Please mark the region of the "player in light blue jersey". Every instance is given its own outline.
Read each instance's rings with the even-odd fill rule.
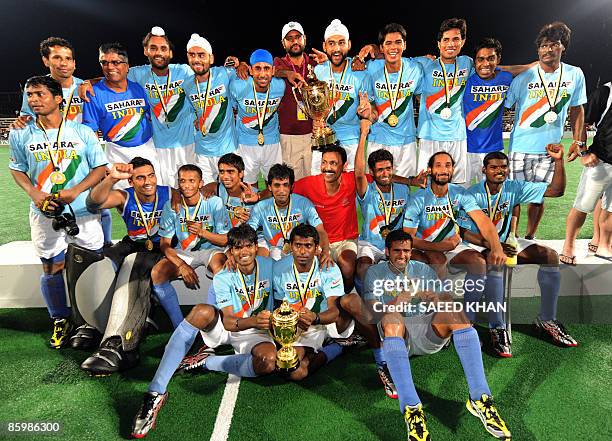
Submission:
[[[368,155],[381,148],[390,151],[393,155],[396,174],[406,177],[417,175],[417,158],[416,131],[414,115],[414,96],[421,94],[424,80],[422,66],[414,60],[401,56],[406,48],[406,32],[402,25],[392,23],[385,26],[379,33],[379,47],[385,59],[368,61],[367,71],[371,78],[374,95],[373,96],[378,115],[378,124],[372,125],[372,132],[368,141]]]
[[[216,305],[197,304],[175,330],[166,346],[161,362],[144,396],[143,402],[133,422],[132,437],[142,438],[154,427],[158,413],[168,397],[167,387],[172,376],[179,366],[200,331],[206,344],[211,348],[228,344],[234,348],[235,355],[216,356],[211,349],[199,354],[199,363],[190,367],[201,367],[206,371],[224,372],[241,377],[255,377],[271,373],[275,370],[276,348],[269,332],[273,301],[273,260],[257,255],[257,234],[250,226],[243,224],[228,231],[228,246],[236,265],[236,271],[222,270],[213,279],[216,295]]]
[[[564,23],[557,22],[543,26],[536,39],[539,60],[537,64],[516,77],[508,92],[505,105],[510,108],[515,106],[515,119],[509,145],[510,155],[510,178],[535,182],[550,182],[554,169],[554,162],[546,152],[546,145],[559,143],[562,138],[567,117],[569,110],[570,124],[574,139],[570,151],[584,147],[584,143],[581,139],[583,129],[584,115],[583,104],[587,102],[584,76],[581,69],[562,62],[561,58],[569,44],[571,31]],[[525,238],[533,239],[544,212],[544,204],[529,204],[527,228]]]
[[[488,432],[498,438],[509,439],[511,434],[493,402],[484,370],[478,335],[463,312],[442,310],[441,306],[453,301],[450,294],[442,292],[445,287],[438,279],[435,272],[425,264],[411,261],[413,242],[412,236],[401,230],[394,230],[386,238],[385,245],[388,261],[379,263],[370,267],[366,276],[365,295],[375,316],[382,343],[382,355],[399,396],[400,408],[406,422],[409,440],[429,440],[430,436],[420,398],[413,381],[409,355],[426,355],[439,352],[452,337],[469,389],[469,397],[466,404],[467,409],[480,420]],[[424,314],[421,308],[426,308]]]
[[[563,148],[559,145],[551,145],[547,147],[548,154],[555,160],[555,169],[550,184],[543,182],[537,183],[507,179],[509,164],[508,157],[502,152],[493,152],[486,155],[483,164],[483,172],[486,179],[472,186],[468,191],[474,198],[479,207],[492,221],[495,226],[501,241],[506,241],[510,232],[516,229],[516,218],[512,216],[514,208],[525,203],[541,203],[545,197],[561,197],[565,190],[565,173],[563,161]],[[560,287],[559,256],[554,250],[530,240],[518,238],[518,248],[509,250],[507,245],[503,246],[509,255],[517,254],[519,264],[541,264],[537,277],[541,294],[540,310],[535,322],[536,329],[557,344],[568,347],[577,345],[576,341],[556,318],[557,302]],[[511,357],[511,343],[506,332],[503,314],[499,311],[492,311],[489,316],[489,323],[492,345],[495,352],[502,357]],[[503,283],[501,271],[493,268],[487,274],[487,281],[484,293],[485,300],[491,304],[503,304]],[[489,247],[474,223],[461,216],[460,221],[464,239],[486,253]],[[466,301],[476,302],[480,301],[480,296],[472,296],[466,293]],[[467,314],[471,321],[475,321],[475,314]]]
[[[268,189],[273,197],[259,201],[253,208],[248,222],[250,226],[257,230],[261,229],[267,250],[259,250],[277,260],[291,253],[289,241],[292,229],[301,224],[307,224],[315,227],[320,238],[321,250],[320,258],[322,265],[328,266],[332,264],[328,237],[321,220],[312,202],[307,198],[292,192],[294,181],[294,174],[293,169],[284,164],[276,164],[270,169],[267,179]]]
[[[10,150],[9,168],[16,183],[32,199],[29,218],[33,246],[42,263],[41,290],[51,317],[54,321],[54,331],[50,341],[51,347],[59,349],[67,343],[71,328],[69,320],[72,311],[67,305],[63,273],[65,262],[65,253],[69,242],[90,250],[97,251],[103,247],[103,236],[99,214],[93,215],[87,211],[85,201],[90,188],[104,177],[107,160],[93,131],[84,125],[65,119],[60,107],[63,99],[61,84],[49,76],[31,77],[26,84],[26,94],[30,108],[35,112],[36,120],[23,129],[11,131],[9,138]],[[73,311],[73,320],[78,326],[84,323],[80,315]],[[71,346],[80,348],[79,340],[71,341]]]
[[[236,129],[238,140],[238,153],[243,159],[245,163],[245,181],[255,186],[260,173],[266,177],[271,166],[282,162],[280,142],[279,122],[277,112],[285,90],[285,84],[282,79],[273,77],[275,70],[272,56],[267,50],[257,49],[251,54],[249,71],[252,77],[245,80],[240,79],[232,82],[230,86],[230,94],[237,108]]]
[[[183,319],[176,293],[170,282],[180,276],[187,287],[191,289],[199,289],[199,278],[194,269],[203,266],[213,275],[221,269],[226,259],[222,249],[227,243],[228,222],[224,206],[220,198],[215,196],[204,199],[199,191],[203,186],[201,170],[193,164],[187,164],[180,167],[177,174],[178,178],[181,203],[177,211],[170,200],[165,204],[162,214],[159,233],[161,237],[160,249],[165,256],[153,269],[151,273],[154,292],[171,319],[173,326],[177,327]],[[177,240],[176,246],[172,248],[172,239],[175,235]]]
[[[373,96],[371,81],[367,72],[353,70],[351,66],[351,58],[347,56],[351,46],[348,29],[337,18],[325,29],[323,49],[329,60],[315,66],[314,71],[317,79],[328,83],[333,92],[332,107],[326,122],[334,131],[339,144],[347,151],[346,171],[352,171],[354,167],[354,160],[359,138],[359,117],[363,114],[372,120],[376,118],[375,108],[372,114],[370,114],[370,107],[360,108],[359,94],[365,92],[371,97]],[[312,160],[311,175],[321,174],[321,151],[313,151]]]

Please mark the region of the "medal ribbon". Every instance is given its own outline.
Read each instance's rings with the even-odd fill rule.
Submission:
[[[286,224],[282,221],[279,210],[277,206],[275,201],[273,201],[273,206],[276,216],[278,222],[280,227],[284,242],[288,242],[288,238],[287,236],[286,229],[288,231],[291,225],[290,216],[291,209],[292,205],[291,197],[290,196],[286,217],[286,221],[285,219]]]
[[[454,215],[453,210],[452,202],[450,196],[450,192],[451,191],[447,190],[447,198],[448,202],[449,212],[443,209],[442,210],[447,217],[453,222],[455,226],[455,230],[458,232],[459,231],[459,227]]]
[[[334,115],[334,121],[336,118],[336,112],[335,105],[338,99],[336,97],[336,83],[334,74],[332,68],[332,64],[329,60],[329,71],[331,80],[332,92],[332,107]],[[348,60],[345,60],[345,66],[343,70],[338,84],[341,85],[343,81],[345,75],[348,68],[349,62]]]
[[[162,108],[166,116],[166,120],[167,122],[168,114],[167,107],[159,87],[157,83],[155,78],[156,74],[151,70],[152,77],[155,89],[156,89]],[[170,93],[171,74],[170,68],[168,68],[168,72],[166,84],[166,94],[169,95]]]
[[[149,225],[149,224],[145,218],[144,211],[141,204],[135,191],[134,192],[134,198],[136,202],[139,213],[145,227],[146,232],[147,234],[147,238],[151,237],[150,231],[152,225]],[[157,211],[158,201],[158,195],[156,191],[154,206],[153,209],[152,213],[154,217],[156,212]]]
[[[200,207],[202,201],[202,197],[200,193],[200,197],[194,211],[192,219],[189,218],[189,210],[185,200],[183,196],[181,194],[181,198],[182,202],[185,212],[185,217],[187,221],[193,221],[196,217]]]
[[[399,93],[403,71],[403,63],[400,59],[400,69],[397,82],[397,87],[394,93],[392,92],[389,77],[388,71],[385,62],[384,70],[385,80],[388,92],[389,92],[389,96],[391,107],[392,112],[395,111],[396,107],[397,98]]]
[[[486,192],[487,198],[488,211],[491,221],[493,221],[499,205],[500,201],[502,197],[503,189],[505,182],[502,185],[499,192],[499,195],[496,201],[495,205],[492,210],[491,203],[491,194],[488,186],[486,182],[484,184]]]
[[[259,279],[258,264],[255,260],[255,266],[254,270],[255,274],[255,280],[253,296],[251,297],[247,288],[245,277],[238,267],[237,272],[239,276],[245,295],[245,297],[249,305],[252,314],[254,308],[254,304],[259,290]]]
[[[563,70],[563,63],[560,63],[560,72],[558,81],[556,87],[554,85],[553,94],[553,98],[551,102],[550,95],[548,89],[545,84],[543,76],[541,70],[541,68],[538,64],[538,75],[540,79],[542,86],[545,89],[547,101],[549,105],[550,111],[552,111],[557,102],[558,97],[562,80]]]
[[[204,104],[202,112],[202,122],[200,126],[200,131],[204,137],[206,133],[205,123],[206,119],[206,113],[208,105],[208,99],[212,81],[212,71],[209,70],[209,76],[206,89],[204,96]],[[201,95],[198,78],[194,76],[197,91],[198,95],[198,107],[201,107]],[[197,116],[197,110],[196,113]]]
[[[259,133],[263,133],[263,124],[265,120],[265,116],[267,111],[269,94],[270,94],[271,84],[268,85],[268,89],[266,93],[264,106],[263,108],[263,112],[260,112],[260,109],[258,101],[257,93],[254,80],[253,80],[252,84],[255,104],[257,117],[257,121],[259,129]]]
[[[444,85],[445,98],[446,106],[450,108],[450,98],[451,92],[454,86],[457,79],[458,71],[458,61],[459,60],[455,59],[454,73],[452,81],[453,82],[449,91],[447,77],[447,72],[444,64],[440,58],[439,63],[441,67],[443,73]]]
[[[311,267],[308,273],[307,279],[305,285],[301,284],[299,276],[299,272],[296,266],[293,262],[293,267],[294,277],[296,281],[301,301],[303,308],[307,302],[307,294],[312,277],[314,273],[316,258],[314,258]]]
[[[390,223],[393,206],[394,198],[394,193],[393,184],[391,184],[391,197],[390,206],[388,210],[387,211],[387,206],[385,200],[383,192],[379,189],[378,185],[375,184],[375,187],[382,202],[384,215],[385,217],[385,226],[388,226]]]

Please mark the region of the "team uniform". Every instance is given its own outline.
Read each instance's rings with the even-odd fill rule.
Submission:
[[[273,285],[275,302],[286,300],[294,310],[300,310],[303,306],[315,313],[321,313],[327,311],[327,299],[331,297],[340,297],[345,294],[340,269],[335,265],[326,270],[319,267],[318,259],[314,258],[314,268],[309,282],[307,273],[299,273],[299,285],[306,288],[305,299],[301,297],[295,276],[293,255],[289,255],[276,262],[274,268]],[[294,346],[310,347],[317,351],[321,349],[326,338],[348,338],[354,330],[354,323],[352,320],[350,325],[342,333],[338,332],[335,323],[324,325],[312,325],[305,331],[300,334]],[[308,283],[307,287],[303,286]]]
[[[187,221],[192,220],[201,224],[203,229],[216,234],[225,234],[229,231],[226,212],[221,199],[217,195],[204,200],[201,196],[198,204],[194,207],[187,207],[187,213],[182,203],[178,213],[173,210],[170,200],[164,205],[160,222],[159,233],[161,237],[170,239],[175,236],[178,241],[175,248],[179,257],[194,269],[200,266],[207,267],[212,257],[218,253],[222,253],[223,249],[211,243],[204,238],[199,238],[195,235],[190,233],[187,228]]]
[[[511,170],[510,179],[550,183],[554,172],[554,160],[547,155],[546,146],[551,143],[559,143],[562,137],[569,107],[578,106],[587,103],[584,74],[580,68],[562,63],[554,73],[546,73],[540,69],[539,64],[530,68],[516,77],[512,83],[507,95],[505,106],[510,108],[516,105],[514,124],[510,137],[509,154]],[[545,121],[545,115],[550,111],[547,90],[552,100],[556,87],[560,87],[553,110],[558,116],[552,124]],[[546,87],[542,86],[541,75]],[[561,84],[558,83],[561,75]]]
[[[63,102],[63,111],[66,112],[66,119],[74,121],[78,123],[82,123],[83,101],[78,94],[78,87],[83,81],[82,79],[72,76],[73,84],[68,88],[62,88]],[[29,115],[36,119],[36,116],[29,106],[27,99],[27,94],[23,92],[22,105],[20,115]],[[67,113],[66,110],[66,106],[68,106],[68,101],[71,101]]]
[[[245,164],[244,181],[250,183],[256,183],[260,172],[266,177],[273,164],[282,163],[278,114],[278,109],[285,90],[285,84],[283,80],[278,78],[273,78],[269,85],[268,92],[257,92],[257,107],[254,98],[254,83],[252,78],[241,80],[232,81],[230,88],[230,94],[237,107],[236,127],[238,142],[238,153],[243,159]],[[258,145],[259,126],[257,112],[258,107],[261,113],[266,106],[265,98],[269,91],[267,106],[262,125],[264,140],[264,145]]]
[[[48,129],[46,138],[42,129],[32,122],[23,129],[11,131],[9,137],[10,150],[9,169],[27,173],[33,186],[42,191],[51,194],[74,187],[86,178],[93,169],[107,164],[107,159],[94,132],[86,126],[67,119],[62,130],[59,146],[56,142],[58,129]],[[91,250],[101,249],[103,245],[103,235],[99,215],[90,213],[86,207],[86,200],[89,190],[80,193],[70,205],[74,212],[80,233],[74,237],[67,236],[64,230],[56,231],[52,228],[52,220],[44,216],[35,205],[31,203],[29,217],[32,242],[39,257],[47,259],[57,256],[66,250],[68,243],[72,242]],[[54,184],[50,179],[55,166],[48,155],[52,154],[60,170],[67,180],[62,184]],[[63,213],[70,213],[68,205]]]
[[[445,64],[447,84],[445,87],[444,75],[439,60],[431,60],[425,57],[419,57],[415,59],[422,65],[424,73],[424,82],[420,102],[418,128],[419,147],[418,170],[426,169],[428,161],[431,155],[439,151],[447,151],[455,161],[455,172],[453,176],[453,182],[462,183],[466,181],[466,160],[467,152],[466,129],[462,111],[462,99],[468,77],[473,73],[473,62],[471,58],[466,56],[457,56],[455,64]],[[445,89],[449,92],[448,102],[451,114],[447,120],[442,117],[447,110],[447,105]]]
[[[152,163],[155,170],[159,170],[159,164],[155,147],[152,137],[152,132],[150,114],[150,108],[145,90],[138,84],[128,80],[127,90],[123,92],[115,92],[106,85],[107,81],[103,80],[93,85],[95,96],[90,96],[90,101],[83,104],[83,123],[95,131],[101,131],[106,142],[105,150],[109,163],[129,163],[133,158],[138,156],[149,159]],[[127,187],[127,182],[122,182],[120,186]]]
[[[503,104],[508,90],[513,79],[510,73],[496,69],[494,77],[490,79],[482,79],[475,73],[468,78],[463,97],[463,110],[467,135],[467,158],[466,183],[470,185],[473,179],[480,181],[482,177],[483,158],[488,152],[502,151],[504,150],[502,131]]]
[[[375,60],[368,63],[367,70],[373,84],[374,102],[378,112],[377,124],[372,125],[371,133],[368,140],[368,155],[382,148],[391,152],[394,158],[395,173],[400,176],[413,176],[417,174],[417,157],[416,132],[413,97],[421,94],[423,83],[423,70],[420,64],[409,58],[402,58],[401,80],[398,79],[400,72],[388,73],[388,81],[393,97],[397,96],[396,101],[392,102],[385,75],[385,60]],[[392,113],[398,118],[396,127],[389,125],[389,117]]]
[[[354,167],[354,160],[360,133],[360,125],[357,110],[359,103],[359,93],[367,92],[369,97],[373,96],[371,81],[367,72],[363,71],[356,72],[351,69],[352,59],[347,57],[344,71],[332,75],[331,64],[327,61],[314,67],[314,72],[318,80],[327,82],[333,92],[333,107],[326,120],[327,125],[333,129],[339,144],[347,151],[347,159],[346,170],[351,171]],[[312,157],[311,175],[320,174],[321,152],[314,151]]]
[[[145,91],[151,114],[153,142],[155,146],[160,167],[156,172],[164,185],[176,186],[176,175],[178,168],[182,165],[194,162],[194,136],[193,119],[190,106],[186,101],[185,85],[193,74],[189,66],[184,64],[169,64],[169,76],[158,76],[154,73],[149,65],[131,67],[128,73],[128,79],[140,85]],[[163,104],[159,96],[163,97]]]
[[[272,293],[273,260],[267,257],[257,256],[257,270],[250,274],[243,274],[247,292],[245,293],[241,278],[237,271],[222,270],[213,277],[213,284],[216,296],[216,307],[221,310],[231,305],[233,314],[238,318],[252,317],[263,311],[274,311],[274,299]],[[247,329],[243,331],[233,332],[226,330],[220,317],[211,331],[201,331],[202,338],[208,347],[213,348],[223,345],[232,345],[236,354],[250,354],[252,349],[260,343],[274,343],[269,332],[258,329]],[[258,283],[257,295],[255,295],[255,282]]]
[[[417,228],[417,237],[430,242],[439,242],[458,233],[458,222],[459,216],[462,211],[466,213],[480,209],[472,195],[468,194],[464,188],[455,184],[448,184],[448,191],[446,195],[440,198],[436,197],[429,186],[414,193],[411,198],[411,203],[407,206],[404,216],[404,228]],[[462,242],[454,249],[444,253],[448,264],[456,255],[471,248]]]
[[[408,186],[400,184],[393,184],[393,197],[391,192],[384,193],[379,191],[375,182],[369,183],[363,198],[357,196],[360,205],[363,222],[362,221],[361,233],[359,238],[357,258],[364,257],[369,257],[375,263],[385,258],[385,240],[381,235],[381,231],[386,225],[385,209],[382,207],[383,201],[387,209],[391,211],[388,226],[390,231],[403,228],[403,223],[405,206],[409,205],[410,197],[410,190]],[[382,193],[384,201],[380,198]]]
[[[258,202],[253,208],[248,223],[253,229],[257,230],[261,229],[267,246],[273,259],[278,260],[284,255],[282,249],[285,244],[284,237],[289,238],[292,230],[296,226],[303,223],[316,227],[322,224],[322,222],[312,203],[306,198],[297,194],[290,195],[290,202],[288,206],[283,208],[279,208],[280,222],[275,212],[274,199],[270,198]]]
[[[236,197],[230,196],[225,187],[222,183],[218,183],[217,191],[217,195],[221,198],[224,203],[225,208],[227,215],[228,225],[230,229],[239,225],[241,221],[237,218],[235,214],[236,208],[241,207],[246,209],[252,212],[254,206],[250,205],[247,207],[240,197]]]
[[[184,88],[194,113],[189,117],[189,121],[197,120],[197,129],[195,135],[195,162],[203,172],[203,182],[207,183],[215,181],[218,175],[218,159],[226,153],[233,153],[237,148],[236,130],[234,124],[233,103],[230,91],[230,83],[237,79],[235,70],[223,67],[211,67],[209,71],[209,81],[197,84],[194,74],[184,84]]]

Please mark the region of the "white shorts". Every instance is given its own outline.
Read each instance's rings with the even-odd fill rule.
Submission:
[[[202,173],[202,182],[206,184],[217,181],[218,173],[218,161],[221,156],[207,156],[203,155],[195,154],[195,164],[201,169]]]
[[[184,164],[195,164],[195,148],[193,143],[189,145],[175,148],[157,148],[157,155],[160,165],[160,169],[155,171],[158,178],[158,185],[164,185],[176,188],[178,188],[177,176],[178,168]],[[206,183],[209,181],[203,181]]]
[[[392,152],[394,165],[395,174],[404,177],[414,176],[418,173],[417,168],[417,146],[416,142],[409,143],[401,146],[389,146],[373,142],[368,142],[367,151],[367,156],[376,151],[382,149]]]
[[[280,142],[273,144],[266,144],[262,146],[257,145],[253,146],[245,145],[240,144],[236,153],[242,157],[245,165],[244,182],[252,184],[257,182],[259,173],[263,174],[264,180],[267,180],[267,176],[270,169],[273,165],[282,163],[282,152]]]
[[[268,343],[275,344],[268,331],[252,329],[236,332],[231,332],[226,330],[222,323],[221,317],[218,317],[217,322],[211,331],[200,331],[202,337],[204,342],[208,347],[213,348],[227,344],[232,346],[236,354],[250,354],[253,348],[260,343]]]
[[[356,325],[352,319],[351,321],[345,330],[340,334],[337,329],[335,322],[327,325],[322,325],[310,326],[307,331],[301,333],[293,346],[308,347],[314,349],[315,353],[321,349],[326,338],[347,338],[351,336]]]
[[[342,252],[347,251],[353,251],[356,255],[358,251],[357,239],[349,239],[341,241],[330,243],[330,254],[333,260],[337,261]]]
[[[472,153],[468,152],[467,155],[466,182],[466,187],[469,187],[474,181],[479,182],[485,178],[482,172],[483,164],[483,160],[487,153]]]
[[[55,231],[52,227],[52,220],[30,208],[29,219],[31,234],[31,239],[37,255],[42,258],[49,259],[58,255],[67,249],[69,243],[74,243],[90,250],[100,250],[103,246],[104,240],[101,222],[99,214],[77,217],[76,222],[79,228],[79,234],[74,237],[68,236],[63,229],[59,231]]]
[[[384,251],[376,247],[372,244],[368,242],[363,240],[358,240],[358,248],[357,259],[363,257],[367,257],[371,259],[374,265],[382,260],[386,259],[386,255]]]
[[[212,277],[212,273],[209,271],[208,266],[213,256],[219,253],[224,253],[223,249],[216,247],[209,249],[203,249],[195,251],[176,249],[177,254],[185,263],[189,265],[194,269],[195,269],[201,266],[205,266],[207,271],[208,276]]]
[[[405,339],[409,354],[408,356],[433,354],[441,350],[446,344],[450,337],[445,339],[439,337],[432,328],[432,324],[434,313],[429,314],[413,316],[405,318],[405,324],[406,334]]]
[[[445,254],[447,264],[455,257],[462,252],[468,250],[472,250],[472,248],[467,243],[462,241],[452,250],[443,253]]]
[[[123,147],[108,141],[105,144],[105,153],[110,164],[115,163],[129,163],[134,157],[141,157],[147,159],[152,163],[158,177],[163,181],[163,175],[159,172],[163,169],[160,166],[157,154],[157,150],[155,147],[152,138],[142,145],[131,147]],[[115,184],[113,188],[118,189],[124,189],[130,186],[127,180],[122,180]]]
[[[598,164],[593,167],[584,167],[581,175],[573,208],[584,213],[591,213],[594,209],[597,202],[603,195],[602,204],[602,208],[607,211],[612,212],[612,165],[599,160]]]
[[[539,244],[535,240],[526,239],[522,237],[517,237],[517,242],[518,244],[517,249],[517,253],[520,253],[530,246]],[[486,248],[477,245],[471,244],[467,245],[473,249],[479,252],[486,250]]]
[[[444,151],[450,154],[455,161],[454,172],[452,179],[452,183],[462,184],[466,182],[467,154],[467,140],[447,141],[436,141],[424,139],[419,139],[418,170],[422,170],[427,169],[428,161],[433,154],[440,151]]]
[[[550,184],[555,168],[555,164],[553,159],[545,153],[541,154],[532,154],[517,152],[509,152],[510,170],[509,179],[516,180],[520,180],[530,182],[545,182]]]
[[[345,165],[344,171],[354,171],[354,161],[356,153],[357,148],[358,144],[352,144],[350,145],[341,145],[345,150],[347,154],[347,162]],[[321,174],[321,169],[320,171],[322,154],[320,151],[313,151],[312,156],[311,175],[317,175]]]

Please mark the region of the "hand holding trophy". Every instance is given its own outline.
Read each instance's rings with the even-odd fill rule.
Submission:
[[[270,332],[275,341],[279,343],[282,347],[277,352],[276,365],[277,371],[287,374],[297,369],[299,365],[299,359],[296,351],[293,346],[299,335],[298,321],[299,319],[299,313],[293,310],[285,299],[279,308],[273,311],[271,321],[271,328]]]

